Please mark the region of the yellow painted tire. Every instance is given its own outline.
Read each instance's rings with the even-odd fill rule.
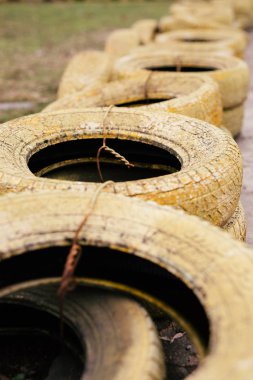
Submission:
[[[243,125],[244,111],[244,103],[240,105],[232,108],[225,109],[223,113],[223,125],[232,133],[233,137],[237,137],[240,133],[242,129]]]
[[[131,55],[134,54],[145,54],[163,51],[167,51],[171,52],[171,51],[178,56],[182,54],[190,54],[192,53],[196,55],[197,51],[192,49],[188,46],[187,45],[183,46],[173,42],[169,43],[163,42],[165,43],[151,42],[147,44],[142,46],[138,46],[138,47],[132,50]],[[210,47],[210,53],[214,55],[233,57],[235,55],[234,54],[233,50],[226,47],[222,47],[218,45],[214,46],[213,45],[211,49]],[[200,51],[201,56],[203,54],[207,54]]]
[[[146,263],[153,263],[157,269],[161,267],[185,285],[200,301],[208,318],[210,338],[206,356],[200,365],[188,378],[195,380],[211,380],[215,379],[246,380],[250,379],[253,371],[253,355],[251,350],[253,334],[253,252],[246,245],[233,239],[226,233],[205,222],[174,209],[110,194],[100,194],[95,207],[80,235],[80,241],[83,246],[101,247],[100,257],[108,256],[108,249],[117,250],[115,254],[123,259],[127,256],[133,265],[139,257]],[[92,193],[79,194],[81,193],[60,193],[26,194],[10,197],[1,197],[0,202],[1,218],[0,269],[4,270],[4,264],[13,265],[15,258],[21,264],[28,252],[39,263],[45,248],[50,247],[67,247],[89,207]],[[27,268],[27,271],[19,271],[19,279],[8,276],[1,276],[1,296],[8,294],[4,287],[24,280],[33,268]],[[88,260],[86,256],[83,266],[78,269],[84,270]],[[50,253],[53,261],[55,249]]]
[[[107,37],[107,39],[105,45],[105,52],[110,56],[112,60],[115,60],[130,53],[132,49],[136,48],[140,43],[140,39],[139,35],[136,30],[132,29],[118,29],[114,31]]]
[[[83,155],[88,148],[93,149],[88,155],[94,154],[94,168],[96,173],[95,156],[104,136],[111,139],[109,145],[118,151],[131,161],[135,162],[138,169],[138,159],[143,159],[143,154],[148,154],[150,145],[151,156],[148,156],[147,161],[155,155],[159,163],[165,157],[168,162],[173,153],[173,160],[177,159],[176,167],[179,161],[182,169],[174,173],[162,175],[155,176],[152,172],[152,177],[121,182],[116,182],[105,190],[143,199],[156,201],[161,204],[171,204],[184,209],[189,213],[198,215],[205,219],[212,221],[216,225],[223,226],[233,214],[238,204],[242,181],[242,165],[240,152],[238,146],[229,134],[202,121],[170,113],[140,111],[128,109],[112,109],[107,116],[105,130],[103,124],[103,120],[108,109],[102,108],[82,110],[70,110],[52,113],[40,113],[17,119],[3,124],[0,133],[0,193],[13,192],[19,192],[23,190],[75,190],[83,192],[89,190],[93,191],[99,187],[98,183],[62,180],[37,177],[29,170],[28,166],[32,156],[46,147],[54,146],[58,149],[56,144],[78,140],[87,147],[80,150]],[[56,162],[60,165],[73,156],[66,156],[65,148],[61,148],[60,153],[54,153],[49,164]],[[139,142],[138,152],[134,149],[134,155],[138,153],[140,158],[131,158],[133,153],[123,146],[129,141]],[[46,152],[40,154],[41,159],[34,158],[36,167],[35,172],[48,165],[42,160],[50,158]],[[91,139],[99,139],[96,143],[95,148],[91,143]],[[153,153],[154,148],[160,148],[159,153]],[[131,170],[123,166],[126,171]]]
[[[203,76],[188,75],[186,78],[184,74],[162,73],[155,73],[150,77],[148,73],[135,78],[111,82],[106,85],[97,88],[90,91],[82,91],[61,99],[47,106],[44,112],[48,112],[73,108],[80,109],[90,107],[100,107],[113,105],[138,106],[139,109],[167,111],[176,113],[206,121],[213,125],[220,126],[222,122],[222,105],[218,85],[210,78]],[[148,98],[150,104],[145,106],[145,102]],[[164,99],[158,103],[157,99]],[[154,98],[155,104],[151,103]]]
[[[158,23],[157,20],[153,19],[142,19],[137,21],[133,24],[131,28],[135,31],[136,31],[139,37],[139,40],[140,44],[144,44],[144,45],[152,41],[154,38],[157,28]]]
[[[165,369],[161,344],[154,324],[145,309],[136,302],[121,295],[113,294],[107,291],[80,285],[77,289],[72,291],[70,296],[65,297],[63,319],[65,323],[74,329],[83,349],[84,372],[80,378],[84,380],[95,380],[99,379],[108,380],[132,379],[159,380],[165,380]],[[8,297],[3,302],[35,308],[59,318],[59,299],[56,294],[60,283],[49,279],[36,286],[32,285],[24,290],[18,291],[19,285],[15,286],[15,292],[13,288]],[[58,370],[56,365],[54,370],[51,366],[50,370],[55,377],[61,374],[53,372]]]
[[[158,30],[163,33],[175,30],[178,30],[186,28],[192,28],[196,29],[201,28],[210,28],[217,29],[224,28],[224,24],[213,20],[197,17],[193,15],[185,17],[184,15],[178,14],[176,15],[168,15],[162,17],[159,21],[158,26]],[[232,27],[232,23],[231,23],[226,26]]]
[[[253,5],[251,0],[242,0],[244,1],[236,0],[230,0],[231,5],[234,9],[235,13],[235,25],[238,27],[247,29],[253,26]]]
[[[245,213],[242,205],[240,201],[239,204],[234,213],[232,217],[231,217],[223,228],[225,230],[231,234],[234,237],[239,240],[245,241],[246,239],[247,226]]]
[[[194,2],[190,1],[183,1],[175,2],[171,5],[170,10],[170,14],[175,17],[179,20],[187,25],[195,25],[201,27],[206,23],[215,25],[219,24],[220,25],[232,26],[235,17],[233,8],[227,4],[219,0],[208,3],[205,1],[200,1],[194,0]]]
[[[223,108],[230,108],[239,105],[244,102],[247,96],[249,85],[249,70],[247,64],[238,58],[216,55],[212,55],[201,53],[186,53],[174,54],[164,50],[146,53],[142,53],[129,55],[118,60],[114,66],[114,77],[119,78],[125,78],[140,75],[143,71],[147,71],[151,67],[157,70],[164,67],[172,67],[174,72],[176,66],[181,67],[182,70],[199,70],[195,75],[207,75],[217,81],[221,93]],[[212,71],[208,70],[212,67]]]
[[[169,48],[184,51],[184,49],[188,52],[200,52],[209,53],[216,50],[231,49],[236,57],[243,58],[248,42],[248,36],[243,30],[229,28],[217,29],[210,29],[204,28],[202,29],[185,29],[159,34],[155,37],[155,42],[165,44],[167,44]]]
[[[88,50],[75,55],[70,62],[65,70],[59,85],[58,94],[58,99],[81,90],[86,90],[100,83],[101,85],[109,80],[112,72],[112,64],[109,55],[103,52],[92,50]]]

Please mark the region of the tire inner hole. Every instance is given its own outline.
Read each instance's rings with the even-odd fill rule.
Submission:
[[[197,334],[199,340],[206,352],[209,342],[209,323],[205,310],[196,296],[180,279],[153,263],[144,259],[112,249],[103,247],[85,246],[76,271],[76,277],[106,280],[125,285],[142,291],[167,304],[191,326]],[[156,324],[160,337],[162,332],[173,327],[173,335],[162,341],[166,359],[167,373],[167,380],[182,380],[198,367],[199,360],[196,347],[191,339],[191,335],[179,325],[177,321],[163,311],[155,308],[139,299],[137,299],[148,311]],[[31,280],[61,276],[65,261],[70,247],[49,247],[13,257],[0,263],[0,287],[7,286]],[[179,333],[184,342],[178,338],[172,341],[175,336]],[[0,313],[1,327],[2,322]]]
[[[142,99],[134,101],[127,102],[116,104],[115,105],[115,106],[120,107],[134,107],[147,106],[153,104],[159,103],[165,101],[173,99],[173,97],[169,98],[158,98],[146,99]]]
[[[64,324],[64,341],[61,340],[59,330],[60,329],[59,318],[43,310],[26,305],[23,298],[18,298],[17,302],[6,301],[3,297],[0,302],[0,374],[5,376],[9,379],[16,379],[57,380],[57,378],[63,380],[79,380],[83,371],[83,362],[81,358],[83,355],[83,349],[75,332],[66,324]]]
[[[85,139],[81,140],[74,140],[51,145],[43,149],[32,155],[28,162],[29,169],[37,176],[60,180],[82,181],[89,182],[100,182],[96,159],[97,152],[102,143],[102,139]],[[108,152],[102,150],[99,161],[101,170],[104,180],[112,180],[116,182],[142,179],[155,177],[173,173],[181,170],[181,164],[178,158],[172,153],[164,149],[148,144],[128,140],[112,139],[107,139],[106,142],[108,146],[126,158],[134,167],[129,168]]]
[[[146,70],[158,72],[179,72],[177,71],[184,72],[206,72],[213,71],[217,70],[217,68],[209,66],[185,66],[180,64],[180,61],[178,65],[169,65],[151,66],[145,67]]]
[[[209,43],[221,41],[219,39],[199,38],[180,38],[179,41],[185,42],[202,43]]]

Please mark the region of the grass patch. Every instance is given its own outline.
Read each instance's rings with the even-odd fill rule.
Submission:
[[[0,36],[0,86],[2,90],[0,94],[0,102],[13,101],[29,101],[47,103],[54,99],[61,75],[70,58],[76,53],[87,48],[103,48],[105,39],[112,29],[120,27],[127,27],[140,18],[152,17],[158,19],[168,12],[168,1],[156,1],[154,2],[136,2],[120,3],[110,2],[106,3],[98,2],[77,3],[27,4],[7,3],[1,5],[0,20],[1,27]],[[6,120],[6,112],[13,114],[13,111],[6,111],[4,116],[0,113],[0,121]],[[17,114],[22,114],[28,110],[19,110]]]

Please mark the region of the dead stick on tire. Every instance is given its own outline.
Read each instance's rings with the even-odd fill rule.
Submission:
[[[105,121],[110,111],[113,107],[113,105],[110,105],[107,110],[105,114],[102,122],[103,126],[103,142],[102,146],[98,149],[96,159],[98,172],[102,183],[103,182],[104,182],[100,166],[100,155],[102,150],[108,151],[110,153],[125,165],[129,168],[132,167],[134,167],[134,165],[129,162],[125,157],[121,155],[113,149],[109,147],[106,145],[105,128]]]
[[[73,238],[72,244],[68,255],[65,264],[60,285],[57,293],[60,298],[60,309],[61,331],[61,335],[63,336],[62,331],[63,333],[63,323],[62,325],[63,317],[63,303],[66,293],[74,289],[75,283],[74,273],[80,259],[82,253],[82,249],[79,243],[79,236],[88,219],[92,213],[96,204],[98,198],[102,190],[107,186],[114,183],[113,181],[107,181],[100,185],[96,191],[91,199],[91,201],[87,211],[84,217],[78,227]]]

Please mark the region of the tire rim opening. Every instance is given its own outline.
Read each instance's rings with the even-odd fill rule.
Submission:
[[[96,182],[101,182],[98,172],[96,156],[99,148],[102,144],[102,139],[85,139],[81,140],[74,140],[49,146],[40,150],[31,157],[28,163],[29,170],[37,176],[61,180]],[[111,139],[106,140],[108,146],[125,157],[134,167],[129,168],[108,152],[102,151],[99,161],[104,180],[112,180],[116,182],[123,181],[128,181],[155,177],[173,173],[181,170],[181,164],[178,158],[173,154],[164,149],[151,145],[128,140]]]
[[[110,281],[124,285],[145,293],[166,304],[186,321],[189,326],[196,332],[199,340],[204,351],[207,351],[209,340],[209,322],[205,311],[199,300],[195,295],[181,280],[157,265],[151,262],[133,255],[103,247],[84,246],[82,255],[76,271],[76,277],[80,278],[99,279],[105,281]],[[18,283],[39,278],[45,278],[60,277],[62,273],[63,267],[68,253],[69,247],[51,247],[31,252],[5,260],[0,265],[0,277],[1,281],[0,286],[11,286],[13,282]],[[148,305],[145,299],[142,303],[147,309],[154,321],[159,331],[165,328],[167,323],[175,323],[170,315],[158,311]],[[173,350],[173,346],[170,341],[162,340],[163,347],[167,358],[169,352],[173,356],[171,349]],[[188,354],[199,351],[191,339],[191,333],[187,338],[193,348]],[[167,366],[168,374],[171,373],[171,361],[167,360]],[[189,332],[183,330],[178,324],[177,326],[183,335]],[[194,363],[196,364],[191,370],[195,369],[198,363]],[[185,346],[184,350],[190,349]]]
[[[178,65],[169,65],[153,66],[145,67],[145,69],[150,71],[165,72],[179,72],[177,71],[184,72],[205,72],[214,71],[218,69],[214,67],[202,66],[189,66],[181,65],[180,60]]]
[[[8,378],[36,379],[37,380],[51,379],[58,374],[58,378],[65,380],[70,378],[74,380],[79,380],[80,376],[83,371],[83,364],[81,358],[83,350],[76,335],[70,327],[66,325],[64,327],[64,342],[60,341],[59,328],[59,319],[45,311],[34,308],[25,304],[24,299],[18,297],[16,300],[1,298],[0,303],[0,373],[4,375]],[[64,373],[59,369],[59,365],[63,365]]]
[[[182,42],[197,43],[208,43],[217,42],[221,41],[219,39],[197,38],[181,38],[178,40]]]
[[[115,104],[115,106],[120,107],[135,107],[146,106],[154,104],[163,102],[169,100],[173,99],[173,97],[169,98],[158,98],[146,99],[142,99],[134,101],[126,102],[118,104]]]

